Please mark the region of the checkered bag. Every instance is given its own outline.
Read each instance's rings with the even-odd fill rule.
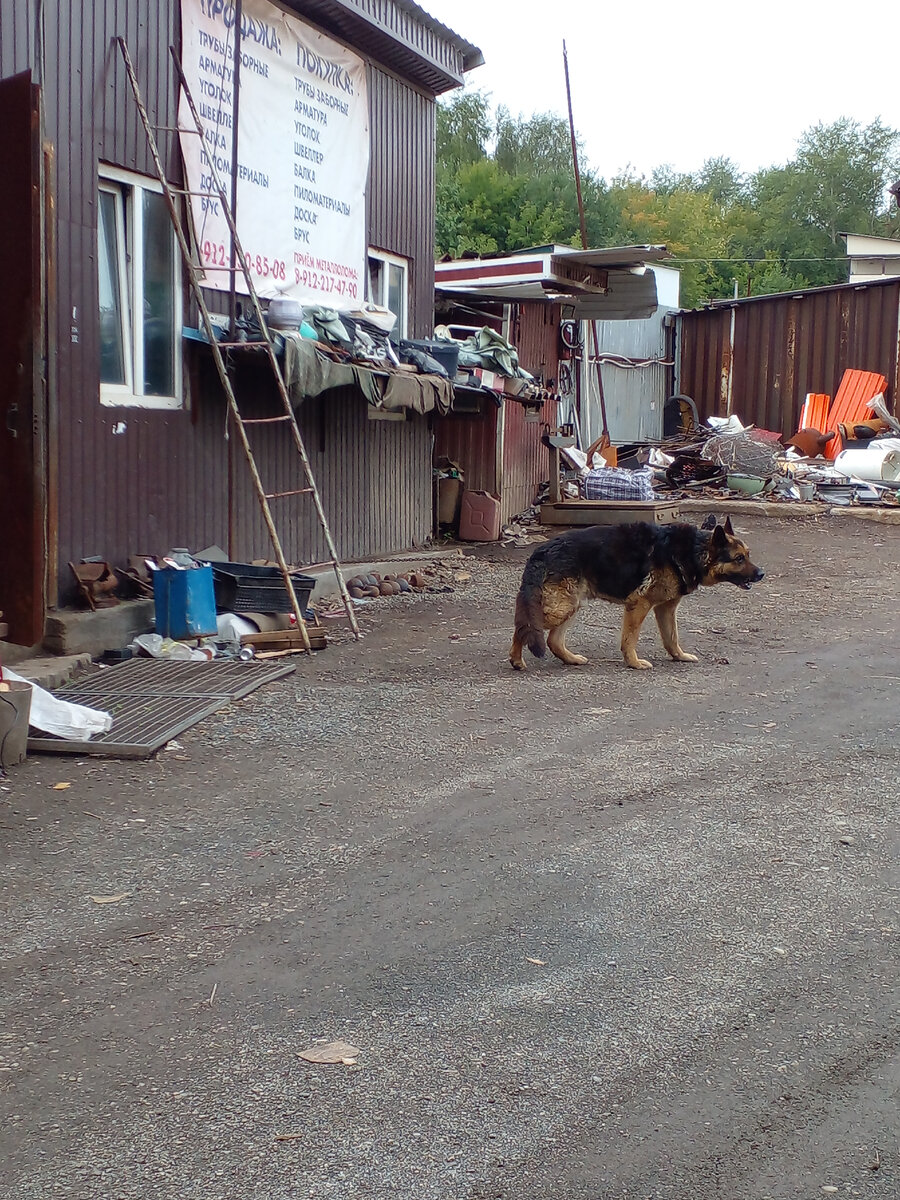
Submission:
[[[623,468],[607,467],[588,471],[583,478],[584,499],[592,500],[623,501],[653,501],[652,471],[646,470],[631,470]]]

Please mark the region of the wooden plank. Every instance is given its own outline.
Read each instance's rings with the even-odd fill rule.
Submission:
[[[581,526],[628,523],[644,521],[660,524],[675,522],[681,518],[677,501],[642,502],[577,500],[557,503],[546,503],[541,506],[540,513],[541,524]]]
[[[250,646],[257,650],[273,651],[277,650],[300,649],[305,649],[300,633],[295,630],[275,630],[242,635],[240,644]],[[316,648],[324,648],[326,639],[324,631],[313,626],[308,626],[308,633],[310,643]]]

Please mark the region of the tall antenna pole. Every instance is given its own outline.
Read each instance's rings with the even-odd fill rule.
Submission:
[[[588,250],[588,245],[584,207],[579,166],[577,146],[573,115],[566,43],[563,39],[563,52],[571,145],[575,180],[580,223],[580,230],[583,249]]]
[[[570,133],[573,163],[580,223],[580,231],[583,251],[588,249],[588,244],[585,215],[573,114],[566,43],[564,39],[563,51]],[[602,368],[599,359],[599,342],[596,321],[592,320],[590,324],[591,336],[591,344],[594,356],[602,424],[603,448],[610,444],[606,404],[602,376]]]

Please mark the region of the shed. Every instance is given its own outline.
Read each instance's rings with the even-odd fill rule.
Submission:
[[[440,321],[455,311],[461,324],[487,319],[518,348],[520,364],[535,375],[549,393],[536,420],[514,399],[504,397],[499,406],[486,399],[475,412],[453,412],[435,422],[435,454],[456,461],[464,470],[466,488],[490,491],[499,498],[504,522],[531,505],[542,480],[547,479],[547,452],[540,441],[543,430],[563,419],[581,420],[585,445],[596,416],[590,404],[585,328],[568,337],[572,324],[595,321],[602,327],[631,326],[640,330],[658,310],[657,278],[650,265],[670,256],[665,246],[610,247],[578,251],[566,246],[548,245],[506,255],[441,262],[434,268]],[[651,336],[659,340],[662,326],[660,317]]]

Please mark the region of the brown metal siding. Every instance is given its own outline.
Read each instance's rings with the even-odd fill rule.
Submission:
[[[369,73],[370,109],[370,170],[368,196],[370,243],[376,247],[393,252],[410,260],[409,332],[412,337],[429,337],[433,330],[434,300],[434,150],[435,102],[377,68],[371,67]]]
[[[729,377],[732,397],[731,409],[745,422],[787,434],[794,432],[804,398],[809,391],[835,393],[846,368],[879,371],[888,379],[889,402],[894,403],[898,374],[898,314],[900,310],[900,280],[872,285],[826,289],[765,297],[731,306],[685,313],[679,316],[680,390],[696,400],[701,417],[725,413]],[[734,356],[730,362],[730,342],[732,319],[734,323]]]
[[[167,46],[179,40],[177,0],[148,5],[142,0],[74,0],[46,7],[45,128],[56,153],[58,389],[54,399],[59,419],[59,555],[61,592],[70,591],[66,562],[97,553],[118,564],[133,552],[158,552],[180,544],[198,547],[215,542],[227,548],[231,526],[234,551],[248,558],[270,554],[243,460],[232,462],[233,503],[229,506],[229,445],[225,438],[224,397],[207,369],[198,369],[196,347],[186,349],[194,374],[190,411],[176,412],[101,407],[99,400],[96,255],[96,197],[99,160],[150,174],[149,156],[113,38],[127,38],[152,122],[173,126],[177,109]],[[426,419],[417,418],[405,424],[368,422],[360,400],[338,395],[324,415],[308,409],[300,417],[323,488],[326,509],[341,555],[352,557],[407,548],[428,535],[431,518],[431,440]],[[434,100],[373,65],[370,70],[372,170],[369,190],[370,242],[411,262],[411,331],[419,336],[432,330]],[[5,75],[25,66],[34,19],[34,0],[0,0],[0,66]],[[325,557],[319,531],[308,515],[287,517],[284,540],[288,556],[302,562]],[[285,475],[288,440],[260,440],[259,464],[268,487]],[[176,179],[181,169],[173,138],[161,134],[169,171]],[[125,433],[112,433],[120,421]]]
[[[431,531],[431,435],[428,418],[416,414],[403,422],[369,420],[366,402],[355,389],[339,389],[303,403],[299,415],[305,443],[339,556],[349,559],[378,555],[424,543]],[[266,531],[239,444],[232,438],[233,490],[231,517],[233,540],[231,552],[240,558],[272,557]],[[306,563],[325,561],[327,550],[310,496],[272,501],[280,534],[295,561]],[[302,486],[300,464],[292,443],[281,426],[259,426],[254,429],[254,445],[264,466],[266,487],[278,492]],[[260,368],[246,369],[240,380],[243,396],[257,396],[257,401],[246,400],[247,414],[267,415],[277,411],[275,398],[262,399]]]
[[[482,412],[477,415],[457,414],[438,419],[435,426],[435,455],[445,455],[464,469],[466,489],[489,491],[501,499],[501,519],[505,522],[532,504],[540,482],[548,477],[548,454],[540,439],[544,423],[556,425],[556,401],[546,401],[539,422],[526,422],[524,405],[512,399],[504,399],[502,410],[489,398],[482,401]],[[559,309],[549,304],[525,303],[514,307],[511,316],[510,339],[517,347],[520,364],[545,383],[558,379]]]
[[[478,414],[451,414],[435,421],[435,458],[445,456],[463,468],[466,489],[487,491],[494,495],[500,494],[497,473],[497,445],[499,409],[494,400],[487,396],[482,402],[482,412]]]
[[[524,406],[513,400],[506,400],[503,433],[503,484],[501,498],[501,519],[505,521],[528,508],[533,502],[540,482],[548,477],[548,452],[541,442],[540,437],[544,423],[556,426],[556,401],[546,401],[539,422],[526,422]],[[550,304],[522,303],[514,312],[510,338],[518,348],[520,365],[545,383],[558,380],[559,324],[559,307]]]
[[[501,495],[501,519],[505,522],[532,505],[540,482],[548,478],[548,451],[539,440],[544,424],[555,424],[555,401],[546,401],[539,422],[526,422],[524,405],[514,400],[505,400],[503,439],[503,485]]]

